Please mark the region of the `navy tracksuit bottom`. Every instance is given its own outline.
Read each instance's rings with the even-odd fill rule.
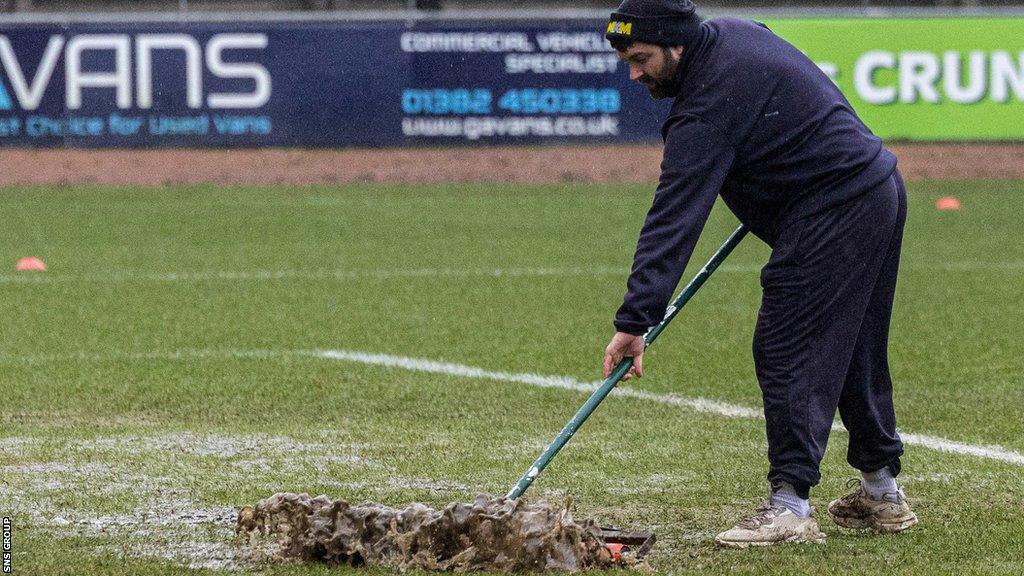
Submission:
[[[848,462],[856,469],[869,472],[887,467],[898,475],[903,446],[896,429],[887,351],[889,327],[906,213],[906,192],[898,171],[894,175],[871,190],[838,206],[782,226],[770,259],[761,274],[763,297],[755,331],[753,350],[757,375],[763,395],[770,463],[769,480],[773,485],[789,482],[803,498],[820,479],[819,469],[837,409],[849,435]]]

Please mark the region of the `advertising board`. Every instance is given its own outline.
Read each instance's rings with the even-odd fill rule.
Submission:
[[[435,20],[111,23],[93,22],[6,24],[0,27],[0,146],[138,147],[201,146],[347,147],[362,146],[656,142],[668,102],[654,102],[643,87],[629,81],[626,67],[603,39],[604,20]],[[845,19],[769,19],[767,25],[809,55],[840,87],[871,128],[883,138],[913,140],[1024,140],[1024,19],[1002,18]]]

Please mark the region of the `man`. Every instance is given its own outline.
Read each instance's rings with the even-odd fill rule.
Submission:
[[[625,0],[611,17],[606,36],[629,67],[631,79],[644,84],[655,98],[675,98],[663,127],[664,153],[659,183],[639,239],[625,299],[615,318],[616,333],[605,351],[605,375],[626,355],[636,360],[629,376],[643,376],[643,333],[660,321],[716,198],[719,194],[740,220],[774,250],[761,275],[763,296],[754,334],[753,356],[764,403],[768,443],[770,498],[750,516],[715,538],[720,545],[742,547],[788,541],[824,541],[808,499],[810,488],[820,481],[819,467],[837,408],[850,435],[847,461],[862,473],[856,491],[830,503],[828,513],[839,526],[898,533],[918,522],[896,483],[903,447],[896,429],[887,354],[887,340],[906,210],[905,190],[894,157],[859,119],[832,81],[798,50],[757,23],[725,18],[702,22],[690,0]]]

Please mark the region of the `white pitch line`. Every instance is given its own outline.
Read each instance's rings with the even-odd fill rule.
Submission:
[[[933,271],[956,272],[990,271],[1001,272],[1019,272],[1024,271],[1024,261],[1001,261],[983,262],[967,260],[969,261],[903,262],[900,266],[901,271]],[[723,264],[718,270],[725,272],[759,272],[762,268],[763,264]]]
[[[275,359],[290,356],[308,356],[313,353],[309,351],[250,350],[187,349],[181,349],[173,351],[131,352],[116,351],[101,353],[73,352],[50,354],[24,355],[0,354],[0,364],[39,364],[68,361],[97,362],[116,360],[127,360],[131,361],[146,360],[167,360],[171,361],[205,359],[210,358],[234,358]]]
[[[259,281],[273,281],[293,279],[315,280],[320,279],[337,280],[410,278],[487,277],[602,276],[610,275],[623,276],[629,273],[627,268],[607,267],[517,267],[513,268],[454,268],[318,270],[261,270],[235,271],[225,270],[155,273],[120,271],[107,274],[84,274],[80,275],[44,273],[0,274],[0,284],[42,284],[88,282],[95,283],[118,283],[138,281],[151,282]]]
[[[413,371],[525,384],[545,388],[553,388],[592,393],[600,383],[585,383],[570,377],[496,371],[459,364],[415,358],[355,351],[333,350],[248,350],[186,349],[166,352],[88,354],[74,353],[28,356],[0,355],[0,364],[41,363],[66,360],[97,361],[112,359],[141,360],[181,360],[223,358],[269,359],[291,357],[312,357],[403,369]],[[618,386],[612,391],[613,395],[687,408],[699,412],[732,418],[763,419],[762,410],[704,398],[649,392]],[[916,445],[942,452],[972,456],[1024,466],[1024,454],[996,445],[975,445],[939,437],[901,431],[900,436],[905,444]],[[832,430],[846,431],[841,424],[835,423]]]
[[[626,276],[630,271],[624,267],[521,267],[517,268],[450,268],[331,270],[256,270],[241,271],[221,270],[158,273],[154,272],[115,271],[107,274],[65,274],[49,272],[42,273],[34,272],[11,274],[0,274],[0,284],[116,283],[141,282],[171,283],[178,282],[259,282],[293,280],[332,280],[343,281],[360,279],[505,277],[610,276]],[[953,261],[929,263],[904,263],[902,270],[960,272],[991,271],[1016,273],[1024,271],[1024,262],[1017,261],[997,262]],[[753,273],[761,270],[762,264],[723,264],[718,270],[723,273]]]
[[[997,445],[978,446],[934,436],[908,433],[900,431],[900,435],[904,443],[920,445],[938,451],[998,460],[1024,466],[1024,455]]]
[[[323,350],[314,354],[318,357],[432,373],[519,383],[548,388],[557,388],[592,393],[600,383],[584,383],[568,377],[494,371],[458,364],[382,354],[336,350]],[[612,391],[614,395],[689,408],[697,412],[714,414],[732,418],[763,418],[763,411],[703,398],[690,398],[637,390],[619,386]],[[902,432],[900,436],[905,444],[916,445],[943,452],[972,456],[1024,466],[1024,454],[998,446],[978,446],[939,437]],[[832,430],[846,431],[842,424],[836,423]]]

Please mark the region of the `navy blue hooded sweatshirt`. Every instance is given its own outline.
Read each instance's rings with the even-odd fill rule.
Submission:
[[[661,320],[718,194],[743,224],[770,246],[787,224],[852,199],[887,179],[895,170],[896,159],[860,120],[834,83],[805,55],[758,23],[723,17],[701,23],[700,42],[684,48],[676,79],[679,91],[661,131],[665,142],[659,184],[640,235],[625,298],[613,322],[618,331],[639,335]]]

